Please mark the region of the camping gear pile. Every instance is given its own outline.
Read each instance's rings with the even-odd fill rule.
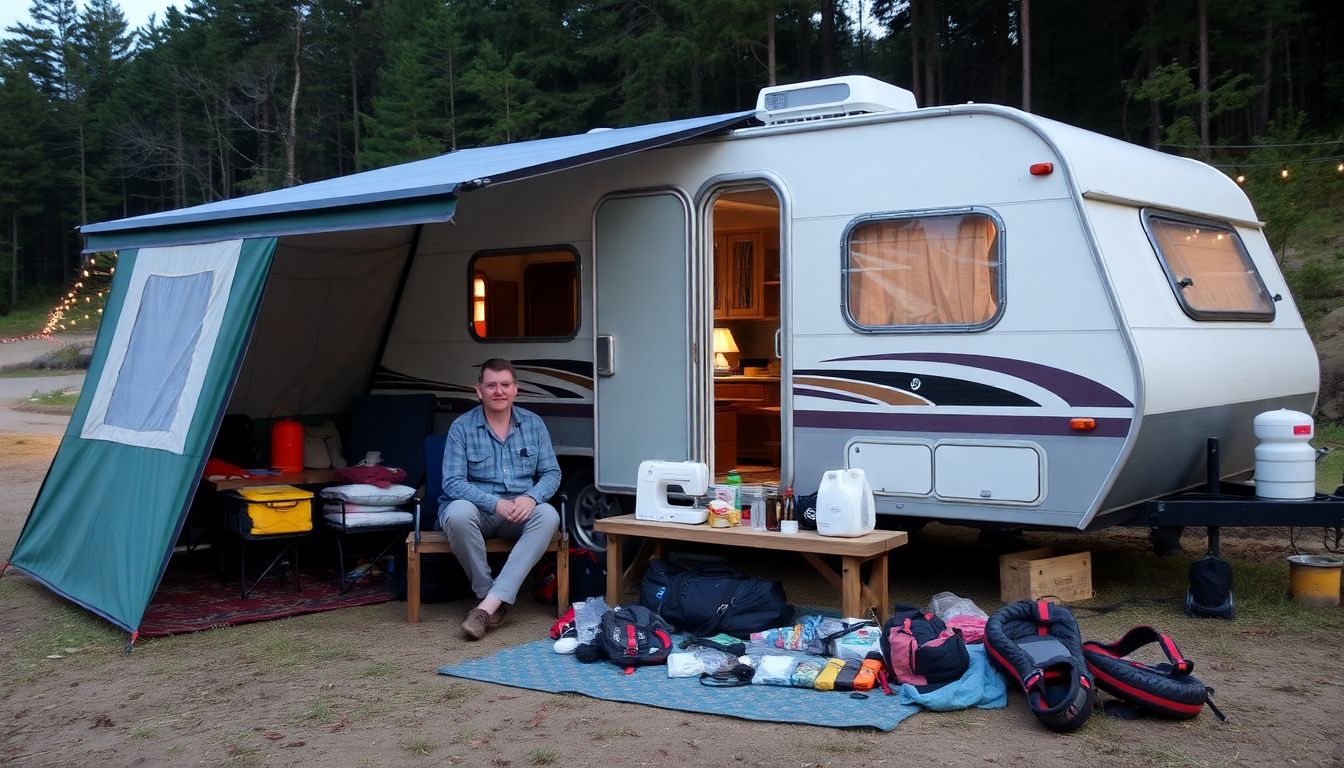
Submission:
[[[557,653],[574,653],[579,662],[611,661],[632,675],[640,665],[665,665],[667,677],[691,677],[710,687],[763,685],[845,692],[862,699],[876,691],[936,710],[1005,706],[1007,677],[1023,689],[1030,712],[1046,727],[1060,733],[1075,732],[1100,705],[1098,690],[1115,697],[1104,708],[1122,718],[1145,714],[1176,719],[1196,717],[1207,702],[1221,721],[1227,718],[1211,703],[1212,690],[1191,674],[1193,666],[1170,637],[1148,626],[1135,627],[1114,643],[1085,641],[1070,609],[1050,602],[1019,601],[1005,605],[989,616],[970,600],[948,592],[936,594],[927,609],[898,605],[882,625],[871,619],[808,614],[796,617],[778,582],[750,578],[722,565],[685,568],[654,560],[641,588],[641,605],[619,605],[598,615],[599,600],[586,600],[551,627]],[[1152,642],[1159,645],[1169,663],[1150,665],[1127,657]],[[784,620],[771,626],[768,616]]]

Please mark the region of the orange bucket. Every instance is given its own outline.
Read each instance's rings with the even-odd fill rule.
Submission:
[[[1341,587],[1341,570],[1344,570],[1344,558],[1329,556],[1297,554],[1287,557],[1290,567],[1290,594],[1293,602],[1314,607],[1336,607],[1340,605]]]

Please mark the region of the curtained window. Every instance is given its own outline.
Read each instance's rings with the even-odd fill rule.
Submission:
[[[991,217],[979,212],[868,220],[852,228],[848,237],[845,270],[847,314],[851,322],[861,328],[884,329],[914,326],[982,326],[991,322],[1000,312],[1002,259],[997,226]]]
[[[1229,227],[1150,214],[1146,218],[1148,232],[1177,298],[1186,314],[1197,320],[1272,320],[1275,313],[1274,305],[1238,234]]]

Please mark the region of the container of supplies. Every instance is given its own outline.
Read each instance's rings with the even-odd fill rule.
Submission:
[[[1254,420],[1254,433],[1259,442],[1254,449],[1256,497],[1271,499],[1299,500],[1313,498],[1315,494],[1315,451],[1309,442],[1314,435],[1314,422],[1308,414],[1284,409],[1260,413]]]
[[[873,531],[875,527],[875,502],[872,490],[862,469],[852,468],[825,472],[817,492],[816,512],[817,530],[820,535],[842,537],[858,537]]]

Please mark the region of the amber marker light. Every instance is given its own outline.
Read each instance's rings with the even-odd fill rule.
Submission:
[[[1049,162],[1033,163],[1029,168],[1030,175],[1041,176],[1050,175],[1053,171],[1053,163]]]
[[[1083,432],[1094,431],[1097,426],[1096,418],[1086,417],[1079,418],[1071,418],[1069,423],[1071,430]]]

